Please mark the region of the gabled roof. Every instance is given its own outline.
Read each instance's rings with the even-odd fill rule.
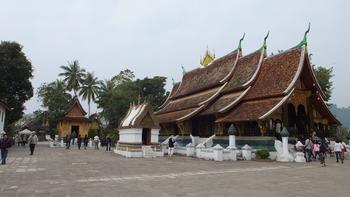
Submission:
[[[285,103],[293,92],[298,79],[302,79],[307,89],[320,98],[315,102],[323,115],[329,119],[332,124],[340,124],[338,120],[332,115],[324,101],[324,95],[317,81],[312,69],[308,55],[306,45],[303,45],[299,45],[283,52],[272,56],[266,57],[266,48],[264,47],[248,55],[242,57],[240,50],[235,51],[224,57],[216,60],[205,69],[196,69],[185,74],[182,81],[165,105],[156,113],[161,123],[168,122],[182,121],[197,115],[209,115],[214,114],[218,117],[217,122],[227,122],[244,121],[261,120],[266,118]]]
[[[198,68],[188,72],[184,74],[181,84],[178,90],[174,96],[174,98],[177,98],[196,93],[205,90],[215,87],[223,83],[221,80],[230,72],[239,54],[239,50],[236,50],[221,58],[215,60],[209,65],[205,68]]]
[[[146,103],[142,103],[144,104],[135,105],[131,105],[126,115],[122,120],[120,124],[119,128],[143,128],[143,124],[142,126],[145,117],[149,116],[151,118],[152,122],[152,128],[160,128],[159,125],[158,119],[155,117],[151,108],[150,104]]]
[[[70,102],[69,106],[71,106],[66,110],[65,115],[66,115],[70,114],[68,113],[72,111],[75,106],[79,107],[78,108],[81,112],[82,116],[85,116],[87,114],[81,105],[77,96],[74,96]]]

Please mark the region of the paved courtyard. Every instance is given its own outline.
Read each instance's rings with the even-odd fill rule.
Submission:
[[[0,166],[0,197],[14,196],[97,196],[101,197],[108,196],[213,196],[245,196],[249,197],[260,196],[325,196],[350,197],[350,160],[346,160],[344,164],[337,164],[332,157],[327,160],[328,164],[326,168],[320,166],[318,162],[307,164],[271,162],[240,161],[236,162],[217,162],[177,156],[172,161],[164,158],[150,159],[128,159],[105,151],[85,150],[78,150],[74,147],[71,151],[60,148],[49,149],[48,145],[40,144],[33,156],[29,156],[29,148],[13,147],[9,151],[8,165]]]

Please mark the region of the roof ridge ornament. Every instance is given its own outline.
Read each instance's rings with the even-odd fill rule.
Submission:
[[[271,31],[268,30],[267,34],[264,38],[263,45],[261,48],[262,49],[267,49],[267,46],[266,41],[269,36],[269,32]]]
[[[183,65],[181,65],[181,67],[183,75],[186,74],[186,71]]]
[[[214,61],[215,57],[215,53],[211,53],[208,48],[208,44],[207,47],[207,48],[205,53],[203,57],[201,55],[200,58],[200,62],[201,66],[203,66],[205,68],[211,63]]]
[[[176,83],[173,77],[172,80],[173,85],[174,87]]]
[[[308,27],[309,28],[305,31],[303,39],[297,46],[298,47],[305,46],[303,45],[307,46],[307,35],[310,31],[310,28],[311,24],[309,21]]]
[[[240,37],[239,43],[237,49],[241,50],[242,48],[242,44],[241,46],[243,39],[244,41],[245,36],[245,32],[241,38]]]

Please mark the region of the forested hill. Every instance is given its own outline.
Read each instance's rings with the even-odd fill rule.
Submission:
[[[343,125],[342,126],[349,128],[350,128],[350,107],[344,108],[346,107],[339,108],[335,105],[331,105],[330,109],[332,112]]]

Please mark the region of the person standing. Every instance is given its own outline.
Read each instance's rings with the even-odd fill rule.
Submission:
[[[73,131],[71,135],[72,145],[73,147],[75,143],[75,137],[76,139],[77,135],[75,131]]]
[[[1,157],[1,164],[4,165],[6,164],[6,160],[8,152],[8,148],[9,148],[11,144],[10,144],[7,134],[3,134],[0,140]]]
[[[305,145],[305,154],[306,160],[307,162],[311,162],[312,152],[312,145],[311,138],[310,136],[307,140],[306,138]]]
[[[80,151],[82,140],[82,139],[80,135],[78,135],[77,144],[78,142],[78,148]]]
[[[38,138],[35,132],[32,132],[32,133],[29,138],[28,141],[30,149],[30,155],[33,155],[35,147],[38,142]]]
[[[341,143],[340,143],[338,139],[334,145],[334,150],[336,157],[336,162],[339,163],[339,159],[341,159],[340,156],[341,158],[342,147],[343,147]]]
[[[84,148],[86,151],[88,144],[89,140],[87,136],[88,135],[85,135],[84,140]]]
[[[66,135],[66,149],[69,149],[70,147],[70,140],[69,135]]]
[[[319,142],[315,141],[314,145],[313,145],[314,159],[317,159],[317,156],[321,157],[320,156],[319,152],[320,150],[320,146]]]
[[[322,164],[324,168],[326,165],[325,160],[327,152],[327,145],[325,140],[323,140],[320,145],[319,148],[319,155],[321,166]]]
[[[171,159],[173,155],[174,151],[174,146],[175,140],[174,142],[173,138],[169,138],[168,145],[168,158]]]
[[[341,163],[343,164],[344,163],[345,155],[347,151],[346,150],[346,144],[343,142],[339,143],[341,144],[341,151],[340,155]]]
[[[108,136],[107,135],[106,142],[106,151],[110,152],[111,150],[111,138]]]
[[[99,137],[97,135],[94,137],[95,149],[96,150],[100,149],[99,148]]]

